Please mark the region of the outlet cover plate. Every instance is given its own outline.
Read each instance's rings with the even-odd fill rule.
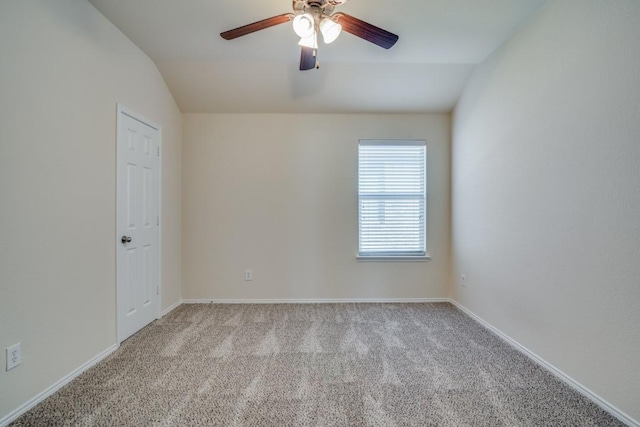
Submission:
[[[16,367],[21,364],[22,360],[21,349],[21,343],[18,343],[6,348],[6,370],[8,371]]]

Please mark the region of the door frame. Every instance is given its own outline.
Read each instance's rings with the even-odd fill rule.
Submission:
[[[157,301],[155,309],[155,319],[161,318],[162,296],[162,226],[162,155],[162,129],[160,126],[128,108],[120,103],[116,103],[116,156],[115,169],[116,173],[115,212],[115,230],[114,249],[116,260],[116,277],[115,284],[116,298],[115,302],[116,332],[117,343],[119,344],[124,340],[121,336],[122,330],[118,311],[119,307],[118,283],[119,271],[118,269],[123,267],[118,265],[118,250],[120,242],[120,234],[118,228],[118,216],[119,212],[118,199],[118,170],[120,139],[120,133],[122,126],[122,120],[121,118],[123,114],[148,126],[154,129],[158,132],[158,214],[159,221],[158,232],[158,282]]]

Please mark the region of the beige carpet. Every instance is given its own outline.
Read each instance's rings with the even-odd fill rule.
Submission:
[[[494,426],[610,426],[623,425],[513,349],[450,304],[220,305],[183,305],[130,338],[117,351],[16,421],[14,426],[150,426]]]

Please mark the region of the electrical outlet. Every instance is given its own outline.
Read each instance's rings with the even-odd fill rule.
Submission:
[[[461,285],[465,287],[466,287],[466,276],[465,274],[461,274]]]
[[[21,343],[18,343],[6,348],[6,370],[8,371],[16,367],[21,364],[22,360],[21,349]]]
[[[252,271],[251,269],[247,269],[246,271],[245,269],[245,281],[251,281],[253,280],[253,276]]]

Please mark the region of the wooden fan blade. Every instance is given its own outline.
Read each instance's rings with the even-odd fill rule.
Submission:
[[[300,68],[301,71],[308,70],[312,69],[316,67],[316,58],[315,49],[303,46],[301,51]]]
[[[287,13],[269,18],[259,21],[221,33],[220,36],[226,40],[230,40],[261,30],[277,25],[290,21],[294,14]]]
[[[341,13],[336,13],[332,16],[338,18],[337,22],[342,25],[342,29],[345,31],[363,39],[386,49],[391,48],[396,43],[399,38],[399,36],[349,15],[339,12]]]

